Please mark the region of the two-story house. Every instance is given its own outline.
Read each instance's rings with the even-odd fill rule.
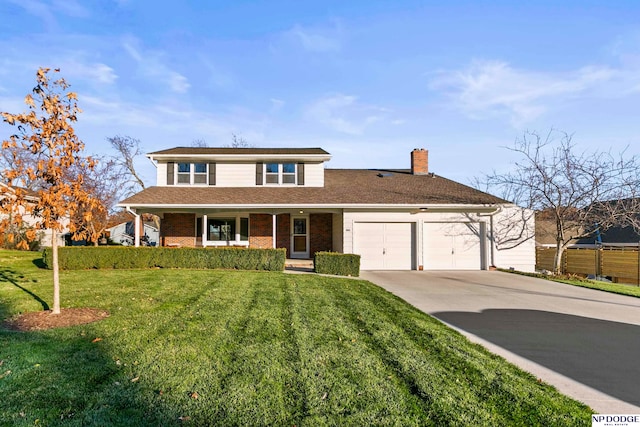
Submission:
[[[157,167],[157,184],[121,202],[121,206],[136,214],[153,213],[161,217],[160,244],[164,246],[200,247],[223,246],[242,246],[256,248],[285,248],[289,258],[311,258],[316,251],[331,251],[361,254],[361,269],[488,269],[490,265],[532,271],[535,263],[534,240],[524,238],[533,227],[533,215],[523,215],[521,209],[509,202],[429,172],[428,150],[418,149],[411,152],[411,169],[402,170],[326,169],[325,164],[332,156],[322,148],[212,148],[178,147],[147,154]]]

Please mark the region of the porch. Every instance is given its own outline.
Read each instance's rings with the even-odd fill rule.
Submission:
[[[204,213],[182,212],[166,212],[161,215],[160,242],[162,246],[183,247],[205,247],[228,246],[258,248],[286,248],[288,259],[311,259],[314,253],[320,251],[341,251],[342,214],[335,212],[309,212],[302,210],[291,211],[274,213],[248,212],[212,212]]]

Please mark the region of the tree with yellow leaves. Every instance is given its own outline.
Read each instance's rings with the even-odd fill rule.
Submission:
[[[60,314],[60,290],[58,260],[58,234],[66,224],[76,238],[83,238],[86,232],[78,227],[76,221],[68,221],[81,211],[85,221],[90,221],[94,210],[86,207],[94,207],[99,210],[100,202],[83,188],[83,174],[69,174],[71,170],[92,169],[95,163],[91,158],[81,156],[85,145],[77,136],[72,126],[81,111],[77,104],[77,94],[68,91],[69,85],[63,78],[50,79],[50,68],[40,68],[37,72],[37,86],[24,98],[29,111],[17,114],[1,112],[4,122],[17,128],[17,132],[2,142],[3,152],[14,153],[12,160],[2,174],[3,183],[0,187],[0,212],[2,219],[0,223],[0,234],[22,224],[25,213],[32,215],[35,219],[35,229],[51,229],[53,279],[54,290],[52,314]],[[39,188],[29,197],[23,188],[26,181],[39,182]],[[35,238],[35,231],[27,234],[28,239]],[[25,249],[28,243],[21,241],[18,245]],[[61,70],[56,69],[52,72],[56,74]]]

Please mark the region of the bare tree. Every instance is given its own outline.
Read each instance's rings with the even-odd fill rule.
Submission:
[[[231,144],[228,145],[228,147],[235,148],[254,148],[255,146],[248,143],[243,137],[238,135],[234,133],[232,133],[232,140]]]
[[[79,175],[83,176],[83,186],[85,191],[91,195],[92,199],[99,200],[100,204],[80,203],[76,214],[71,220],[76,223],[76,229],[83,230],[89,241],[97,246],[100,238],[104,233],[109,224],[111,216],[117,212],[116,205],[122,196],[122,191],[130,179],[129,174],[118,165],[114,159],[107,157],[94,157],[95,165],[92,169],[76,165],[66,171],[72,178]]]
[[[544,213],[552,223],[556,249],[554,264],[556,273],[561,273],[562,252],[575,240],[589,237],[615,226],[630,226],[640,230],[640,199],[638,193],[640,181],[639,164],[636,156],[624,158],[624,152],[615,157],[609,152],[578,152],[570,134],[551,129],[544,137],[534,132],[527,132],[509,149],[522,157],[516,162],[513,171],[505,173],[494,173],[485,177],[486,186],[521,206]]]
[[[145,188],[145,183],[135,169],[134,162],[135,158],[144,154],[142,149],[140,146],[140,140],[127,136],[115,136],[113,137],[108,137],[107,139],[111,145],[119,154],[119,156],[114,156],[113,159],[115,164],[130,175],[129,184],[123,193],[128,194],[133,193],[139,186],[143,191]]]
[[[209,147],[208,143],[203,139],[196,139],[192,141],[191,146],[192,147],[198,147],[202,148],[205,147]]]

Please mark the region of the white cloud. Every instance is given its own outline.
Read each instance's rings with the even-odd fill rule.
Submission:
[[[285,101],[275,98],[271,98],[270,101],[271,103],[271,107],[270,112],[272,113],[276,113],[280,111],[284,106],[285,105]]]
[[[166,65],[163,52],[151,50],[146,51],[138,45],[141,45],[136,38],[130,36],[123,38],[122,45],[124,49],[137,64],[142,74],[149,78],[151,78],[166,86],[176,93],[184,93],[188,91],[191,85],[186,77]]]
[[[290,35],[300,43],[305,50],[313,52],[333,52],[341,50],[341,44],[336,29],[332,29],[328,31],[315,30],[304,28],[299,25],[295,25],[289,32]]]
[[[85,63],[74,60],[64,61],[61,64],[61,70],[67,75],[71,77],[78,77],[94,83],[105,84],[111,84],[115,82],[118,77],[115,72],[114,69],[103,63]]]
[[[546,112],[551,104],[559,99],[569,96],[579,96],[619,77],[619,71],[608,67],[589,66],[570,72],[560,73],[531,71],[515,69],[505,62],[497,61],[481,61],[472,63],[466,70],[438,73],[430,82],[430,89],[441,90],[448,94],[456,105],[472,118],[482,119],[489,117],[504,115],[509,116],[513,125],[520,125],[536,118]]]
[[[388,110],[376,106],[364,104],[357,102],[357,97],[343,94],[332,94],[323,97],[315,101],[308,106],[305,111],[305,116],[309,119],[320,123],[333,130],[344,133],[354,135],[359,135],[363,133],[367,127],[381,120],[386,117]]]

